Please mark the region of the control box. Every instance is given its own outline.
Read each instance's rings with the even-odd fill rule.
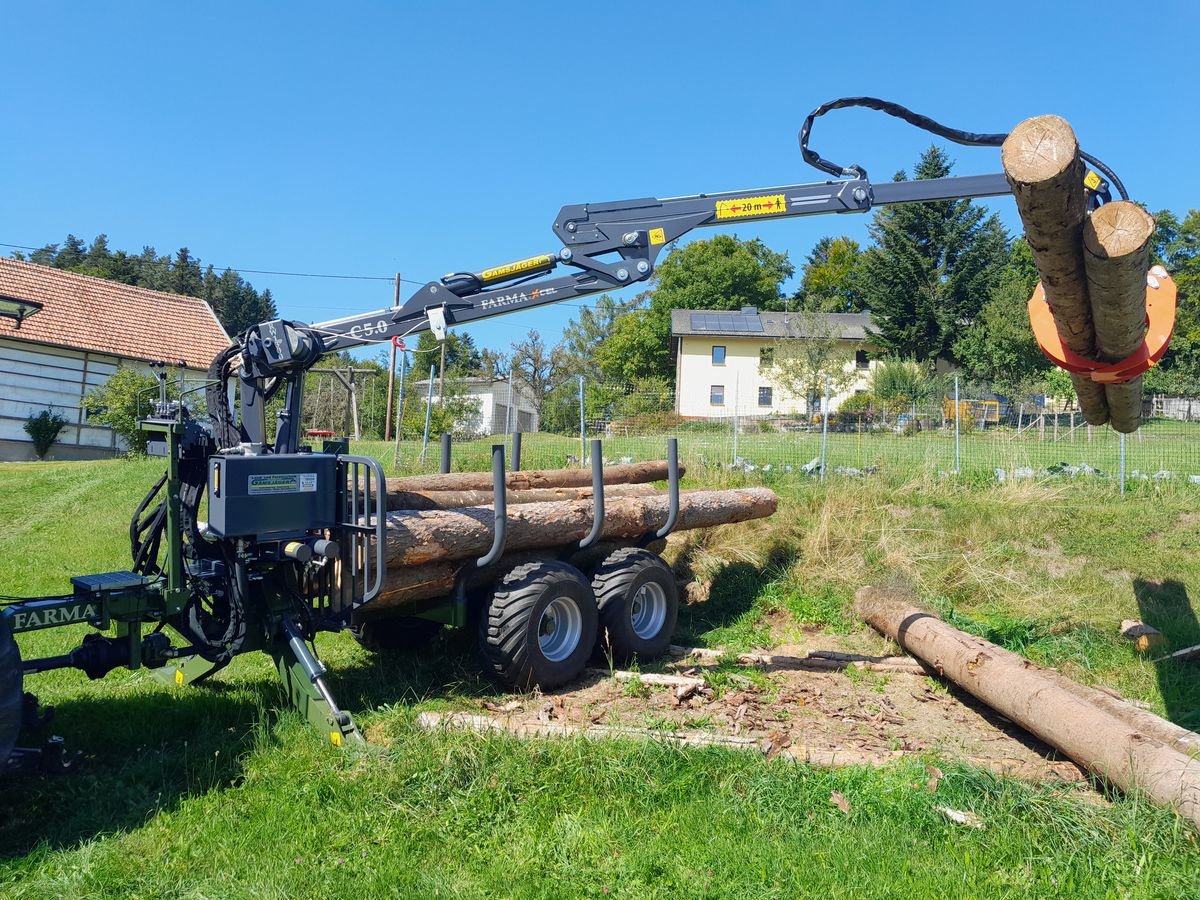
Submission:
[[[328,454],[299,453],[266,455],[216,455],[210,458],[208,473],[208,523],[212,533],[219,537],[251,537],[262,540],[276,539],[297,535],[309,530],[332,527],[337,524],[337,456]]]

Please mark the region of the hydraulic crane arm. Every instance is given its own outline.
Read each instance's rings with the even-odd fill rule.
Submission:
[[[324,352],[334,352],[425,330],[432,324],[436,330],[519,310],[617,289],[650,279],[658,256],[667,245],[697,228],[832,213],[865,213],[880,205],[999,196],[1011,193],[1003,174],[873,184],[861,178],[659,199],[653,198],[563,206],[552,227],[563,248],[475,273],[455,273],[420,287],[401,307],[384,309],[310,326],[320,335]],[[574,268],[570,274],[544,278],[557,268]]]

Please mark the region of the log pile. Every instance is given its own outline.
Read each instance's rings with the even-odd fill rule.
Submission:
[[[872,626],[898,643],[901,647],[1009,719],[1124,791],[1139,791],[1159,803],[1171,807],[1200,827],[1200,759],[1195,758],[1197,735],[1116,698],[1074,682],[1054,670],[1041,668],[1023,657],[957,629],[918,607],[909,594],[866,586],[855,595],[855,611]]]
[[[371,604],[371,615],[394,614],[401,608],[450,594],[462,565],[489,552],[496,527],[490,473],[457,473],[444,475],[389,479],[385,558],[388,569],[381,594]],[[508,473],[506,540],[500,569],[556,554],[560,549],[575,545],[592,531],[594,508],[590,472],[579,468]],[[575,557],[575,564],[586,567],[589,560],[597,562],[618,547],[635,543],[661,528],[668,518],[669,495],[647,483],[668,477],[665,461],[608,467],[605,471],[604,522],[598,542],[584,557]],[[775,512],[777,499],[770,489],[752,488],[720,491],[703,490],[680,492],[676,530],[697,529],[767,517]],[[491,576],[480,572],[467,587],[482,586]]]
[[[1085,169],[1075,135],[1068,122],[1056,116],[1038,116],[1021,122],[1003,142],[1002,160],[1058,333],[1067,349],[1098,362],[1117,362],[1132,352],[1142,341],[1145,330],[1145,293],[1153,219],[1136,205],[1125,200],[1106,204],[1088,217],[1084,183]],[[1083,417],[1093,426],[1111,422],[1114,429],[1128,434],[1140,425],[1142,379],[1138,377],[1123,385],[1101,385],[1083,374],[1071,374]]]

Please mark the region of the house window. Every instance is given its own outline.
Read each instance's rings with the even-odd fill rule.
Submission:
[[[869,369],[869,365],[870,363],[867,351],[863,350],[855,350],[855,364],[857,369],[864,370]]]
[[[726,347],[722,345],[713,345],[711,352],[711,360],[713,365],[725,365],[726,357]]]
[[[764,386],[758,388],[758,405],[764,407],[768,407],[772,406],[773,398],[773,389],[768,386]]]
[[[760,349],[759,354],[759,364],[760,368],[769,368],[773,366],[774,362],[774,347],[765,347]]]
[[[720,406],[724,405],[724,385],[712,385],[710,388],[710,405]]]

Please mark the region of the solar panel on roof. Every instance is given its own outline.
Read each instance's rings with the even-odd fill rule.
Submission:
[[[691,331],[702,332],[729,333],[763,333],[764,329],[761,320],[756,316],[750,316],[727,314],[691,313],[689,317]]]

